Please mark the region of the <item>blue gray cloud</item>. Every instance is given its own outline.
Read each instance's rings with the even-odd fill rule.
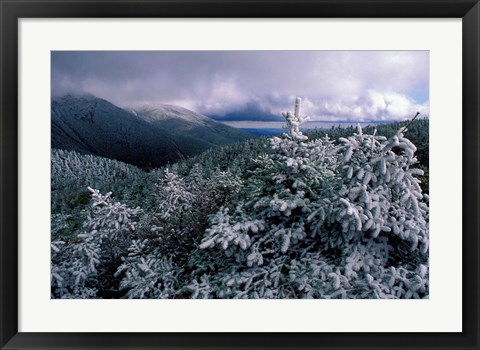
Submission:
[[[178,105],[221,120],[251,120],[254,113],[259,120],[272,120],[283,111],[290,110],[296,96],[303,97],[304,112],[314,120],[381,120],[410,118],[417,110],[427,116],[429,112],[429,51],[53,51],[52,56],[52,96],[70,93],[90,93],[124,107],[133,107],[149,104],[165,103]]]

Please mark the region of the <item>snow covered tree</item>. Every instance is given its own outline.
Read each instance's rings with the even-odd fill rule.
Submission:
[[[171,257],[167,258],[159,253],[159,249],[152,248],[151,241],[147,239],[143,241],[137,240],[133,240],[129,249],[128,255],[115,274],[115,276],[123,276],[119,288],[126,291],[125,297],[132,299],[144,298],[157,299],[173,298],[180,288],[179,279],[182,269],[175,266]]]
[[[192,202],[194,200],[194,196],[186,187],[184,179],[177,175],[177,173],[167,168],[165,171],[165,177],[158,182],[157,187],[159,193],[158,216],[165,220],[169,220],[175,227],[179,222],[184,214],[188,212],[191,208]]]
[[[253,278],[269,278],[274,271],[280,280],[285,278],[289,275],[284,263],[301,252],[304,247],[312,243],[310,235],[311,229],[306,219],[315,208],[311,205],[321,196],[330,191],[335,178],[332,168],[336,161],[334,144],[327,138],[309,142],[307,137],[299,130],[299,126],[306,118],[299,114],[300,101],[297,100],[296,113],[284,113],[287,124],[287,131],[282,138],[275,137],[270,139],[270,145],[273,151],[270,155],[260,156],[256,162],[256,168],[247,180],[244,198],[236,203],[233,208],[222,208],[211,220],[211,226],[206,231],[205,236],[200,246],[201,249],[214,249],[222,251],[240,275],[248,275]],[[270,288],[264,287],[260,290],[255,289],[241,294],[250,297],[279,297],[276,292],[268,292]],[[217,293],[216,297],[233,297],[238,295],[224,292]],[[221,271],[234,268],[221,262],[217,267]],[[225,277],[219,277],[216,283],[222,284]],[[263,270],[259,275],[257,269]]]
[[[299,115],[300,102],[297,98],[295,113],[284,113],[288,129],[282,138],[274,137],[269,140],[273,153],[258,158],[256,168],[247,180],[244,197],[231,207],[222,209],[213,217],[199,248],[204,251],[192,255],[190,266],[194,267],[193,278],[187,289],[196,297],[241,298],[393,298],[428,297],[428,206],[415,175],[421,173],[412,166],[416,163],[414,145],[402,134],[406,131],[402,128],[390,139],[380,136],[363,134],[361,128],[351,137],[341,138],[339,147],[327,137],[311,142],[298,128],[305,119]],[[402,250],[399,240],[410,245],[409,255]]]
[[[136,225],[134,218],[142,212],[140,208],[132,209],[118,202],[112,202],[111,193],[103,195],[96,189],[88,188],[92,195],[92,209],[83,225],[84,231],[77,235],[77,239],[67,244],[60,242],[52,243],[52,292],[54,296],[62,298],[70,298],[97,297],[98,288],[104,290],[114,287],[115,283],[108,278],[113,277],[114,273],[121,262],[121,257],[127,253]]]
[[[136,239],[131,240],[127,255],[123,258],[123,262],[115,272],[115,276],[121,280],[119,288],[125,292],[125,298],[169,298],[174,296],[179,286],[178,278],[182,270],[176,266],[185,262],[194,244],[197,243],[201,224],[199,216],[200,211],[197,192],[204,184],[204,178],[200,167],[196,167],[191,179],[187,180],[178,174],[178,170],[166,168],[157,182],[156,206],[154,212],[149,214],[142,226],[146,228],[142,235],[137,235]]]
[[[390,232],[402,239],[410,242],[412,252],[419,244],[423,253],[428,250],[428,207],[426,203],[428,196],[422,194],[416,174],[420,175],[424,172],[414,167],[417,161],[414,155],[416,148],[402,133],[406,131],[402,129],[390,139],[381,136],[369,135],[364,135],[358,126],[358,132],[351,137],[341,138],[343,159],[339,172],[343,174],[343,183],[338,195],[334,198],[336,205],[333,215],[336,222],[341,222],[341,239],[348,242],[363,235],[374,238],[380,234]]]

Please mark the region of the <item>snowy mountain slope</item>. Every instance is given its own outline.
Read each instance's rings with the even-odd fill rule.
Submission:
[[[73,150],[82,153],[97,155],[126,162],[144,167],[154,167],[186,157],[183,150],[167,132],[152,127],[149,123],[118,107],[105,100],[90,96],[77,97],[69,95],[52,100],[51,118],[52,148],[57,149]]]
[[[145,107],[133,110],[144,119],[151,122],[154,122],[172,119],[182,120],[188,122],[200,125],[204,125],[211,119],[207,117],[182,107],[165,104],[161,104],[155,107]]]
[[[78,96],[67,95],[52,100],[51,121],[52,141],[52,148],[76,151],[81,153],[97,155],[148,168],[158,167],[202,152],[212,147],[228,144],[254,137],[253,135],[217,122],[181,107],[166,105],[162,105],[156,108],[144,108],[138,111],[122,109],[107,101],[90,95]]]
[[[175,136],[180,144],[185,145],[186,137],[192,142],[196,142],[196,148],[200,147],[206,149],[215,146],[224,145],[239,141],[243,141],[254,136],[250,133],[240,130],[215,121],[205,116],[181,107],[169,105],[159,105],[158,107],[152,108],[143,108],[135,111],[140,118],[163,130],[167,131]]]

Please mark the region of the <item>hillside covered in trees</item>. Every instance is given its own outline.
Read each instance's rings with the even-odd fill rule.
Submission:
[[[51,120],[51,148],[73,151],[83,154],[89,154],[117,160],[149,170],[201,153],[210,148],[229,144],[245,140],[254,137],[254,135],[215,121],[207,117],[178,106],[166,105],[158,105],[154,107],[131,109],[120,108],[106,100],[90,95],[67,95],[52,99]]]
[[[252,139],[208,150],[191,158],[148,171],[118,161],[91,155],[56,149],[52,150],[52,252],[51,289],[53,298],[429,298],[428,253],[429,249],[428,162],[428,120],[424,119],[369,127],[332,128],[328,130],[299,131],[304,118],[297,107],[294,113],[285,113],[286,133],[277,137]]]

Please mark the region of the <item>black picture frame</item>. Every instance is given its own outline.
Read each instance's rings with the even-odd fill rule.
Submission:
[[[203,348],[228,349],[295,349],[305,348],[318,349],[475,349],[479,349],[479,275],[478,204],[479,96],[480,5],[477,0],[264,0],[257,1],[245,0],[116,0],[111,1],[71,0],[30,0],[24,1],[0,0],[1,22],[1,35],[0,158],[0,247],[1,251],[0,268],[0,349],[56,349],[149,348],[170,349]],[[18,243],[18,119],[18,18],[54,18],[59,17],[69,18],[82,17],[100,18],[121,17],[134,17],[138,18],[155,17],[267,17],[363,17],[372,18],[387,17],[462,18],[463,56],[463,133],[462,137],[463,187],[462,243],[463,247],[463,332],[459,333],[26,333],[18,332]]]

